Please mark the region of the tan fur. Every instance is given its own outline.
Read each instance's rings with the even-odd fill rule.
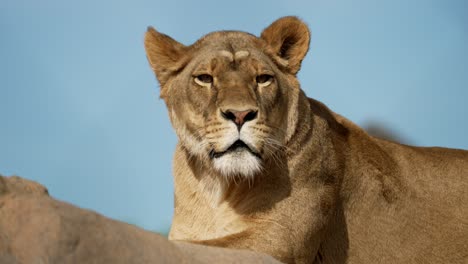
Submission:
[[[291,263],[468,263],[468,151],[439,148],[421,148],[402,145],[372,137],[346,119],[332,112],[320,102],[307,98],[299,86],[296,76],[309,45],[310,35],[307,26],[296,17],[285,17],[276,21],[264,31],[259,38],[243,32],[229,31],[211,33],[190,46],[185,46],[151,28],[146,33],[145,44],[149,61],[161,85],[161,95],[167,106],[171,120],[179,139],[174,159],[173,171],[175,180],[175,212],[170,234],[170,239],[231,248],[244,248],[267,253],[284,262]],[[226,149],[238,137],[249,141],[250,147],[258,153],[258,157],[244,149],[231,156],[224,155],[220,158],[212,154]],[[223,112],[251,113],[250,119],[239,129]],[[256,77],[263,74],[274,76],[271,84],[263,85]],[[213,81],[206,79],[193,81],[204,73],[213,76]],[[215,166],[216,161],[225,158],[226,162]]]

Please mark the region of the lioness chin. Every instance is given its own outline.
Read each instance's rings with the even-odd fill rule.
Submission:
[[[237,31],[221,31],[208,34],[188,47],[151,28],[146,33],[145,46],[149,62],[160,84],[162,97],[167,106],[170,119],[179,139],[174,159],[173,171],[175,180],[175,211],[169,238],[222,247],[244,248],[267,253],[284,262],[291,263],[468,263],[468,151],[439,148],[422,148],[403,145],[371,137],[356,125],[330,110],[320,102],[306,97],[296,77],[309,46],[310,34],[307,26],[296,17],[285,17],[276,21],[264,30],[260,37]]]

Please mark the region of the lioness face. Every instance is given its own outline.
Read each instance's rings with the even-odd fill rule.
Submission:
[[[191,155],[199,158],[225,177],[243,177],[250,178],[256,175],[268,161],[274,160],[278,149],[283,147],[285,142],[292,90],[298,91],[300,87],[291,87],[296,83],[295,74],[299,67],[294,64],[295,54],[287,54],[280,44],[278,52],[268,42],[269,35],[266,28],[261,38],[242,32],[229,31],[210,33],[189,47],[185,46],[168,37],[150,28],[146,36],[145,42],[148,58],[161,84],[161,96],[166,102],[171,120],[179,139],[181,145]],[[305,33],[307,38],[305,50],[296,64],[298,64],[307,50],[309,34],[306,27]],[[278,55],[284,55],[288,60]]]
[[[191,60],[178,76],[174,77],[173,84],[168,92],[166,100],[171,111],[171,118],[180,140],[190,153],[197,155],[210,162],[215,169],[225,176],[241,175],[250,178],[261,170],[263,161],[271,157],[274,153],[276,148],[282,144],[281,129],[280,125],[284,117],[284,112],[274,111],[273,106],[286,104],[276,79],[278,70],[268,57],[249,45],[232,45],[241,37],[252,41],[250,36],[237,33],[227,34],[219,43],[217,36],[209,36],[204,47],[193,56]],[[169,98],[176,95],[177,99]],[[180,101],[185,103],[176,103]]]

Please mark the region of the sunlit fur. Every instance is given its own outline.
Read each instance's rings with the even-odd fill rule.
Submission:
[[[146,33],[145,46],[149,62],[161,86],[161,96],[166,104],[171,121],[179,140],[173,158],[174,194],[174,214],[169,239],[222,247],[245,249],[267,253],[286,263],[467,263],[468,239],[468,151],[439,148],[420,148],[403,145],[372,137],[350,121],[335,113],[318,101],[308,98],[301,89],[296,75],[309,46],[310,34],[307,26],[296,17],[284,17],[271,24],[258,37],[239,31],[221,31],[208,34],[192,45],[186,46],[151,28]],[[234,117],[231,111],[255,113],[239,128],[240,119]],[[273,77],[270,82],[256,83],[256,77],[266,74]],[[212,78],[199,78],[207,73]],[[342,89],[360,89],[349,86]],[[233,145],[239,139],[243,144]]]

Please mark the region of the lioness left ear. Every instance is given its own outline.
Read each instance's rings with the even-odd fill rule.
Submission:
[[[149,26],[145,36],[144,44],[148,60],[162,88],[161,93],[162,95],[164,92],[164,85],[170,76],[183,67],[187,51],[187,47],[168,36],[157,31]]]
[[[296,17],[292,16],[288,16],[279,19],[274,22],[261,33],[261,38],[266,42],[280,64],[290,71],[290,73],[295,74],[299,71],[302,61],[308,51],[310,39],[310,32],[306,24]]]

